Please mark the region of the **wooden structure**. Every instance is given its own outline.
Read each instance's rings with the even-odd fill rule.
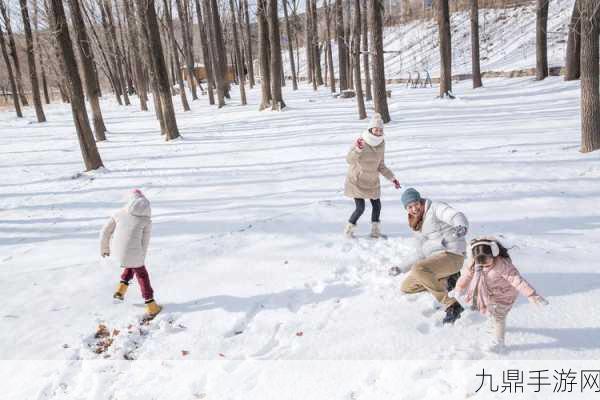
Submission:
[[[194,73],[197,79],[202,82],[206,82],[207,76],[206,69],[203,64],[195,64],[194,69]],[[228,65],[225,78],[226,82],[230,83],[235,81],[235,69],[233,65]],[[182,67],[183,79],[186,80],[188,79],[188,72],[187,67]]]

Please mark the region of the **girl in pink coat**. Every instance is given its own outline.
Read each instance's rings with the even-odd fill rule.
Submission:
[[[461,270],[461,276],[456,285],[456,292],[459,296],[464,293],[465,300],[473,310],[479,310],[483,315],[488,315],[493,326],[494,336],[490,350],[496,352],[505,352],[505,340],[506,318],[517,298],[519,293],[528,298],[530,302],[540,305],[547,305],[548,303],[526,280],[522,278],[517,269],[513,264],[506,248],[493,237],[481,237],[471,241],[471,250],[472,260]]]

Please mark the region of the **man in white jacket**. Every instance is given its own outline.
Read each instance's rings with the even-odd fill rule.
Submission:
[[[127,204],[113,215],[101,230],[101,257],[115,256],[123,269],[119,286],[113,297],[122,301],[130,281],[135,275],[140,285],[142,295],[145,300],[147,315],[154,316],[160,312],[161,307],[155,303],[148,273],[145,267],[145,259],[149,243],[152,223],[150,203],[140,190],[136,189],[130,194]]]
[[[468,228],[468,222],[464,214],[443,203],[421,198],[420,193],[411,187],[402,194],[402,202],[408,213],[408,222],[418,240],[418,249],[421,259],[413,265],[408,275],[402,284],[401,290],[406,293],[430,292],[446,309],[446,314],[443,323],[452,323],[459,318],[463,310],[462,306],[448,294],[448,279],[454,279],[462,267],[466,254],[467,247],[465,238]]]

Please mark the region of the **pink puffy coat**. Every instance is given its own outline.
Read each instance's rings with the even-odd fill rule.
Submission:
[[[494,262],[490,267],[482,268],[481,272],[475,271],[475,267],[473,262],[468,263],[461,271],[461,276],[456,285],[457,294],[466,291],[465,299],[469,304],[473,304],[473,296],[477,287],[477,307],[480,312],[484,314],[488,314],[488,307],[493,304],[499,304],[507,306],[512,306],[520,292],[524,297],[529,297],[536,294],[535,290],[520,274],[510,259],[499,257],[495,257]],[[478,280],[478,273],[480,276]]]

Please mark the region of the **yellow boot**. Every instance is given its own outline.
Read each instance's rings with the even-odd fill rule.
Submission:
[[[116,292],[114,293],[113,297],[114,299],[123,300],[125,295],[128,288],[128,283],[121,281]]]
[[[148,316],[153,317],[157,315],[162,309],[162,306],[158,305],[153,299],[146,301],[146,312]]]

